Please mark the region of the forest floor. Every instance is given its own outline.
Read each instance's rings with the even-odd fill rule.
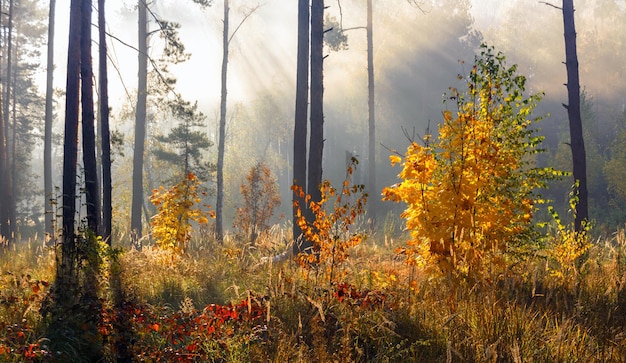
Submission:
[[[51,319],[50,307],[56,260],[54,250],[32,241],[19,243],[5,251],[0,258],[0,362],[80,362],[84,361],[121,362],[529,362],[626,362],[626,231],[596,242],[575,275],[558,280],[543,256],[531,256],[504,273],[474,284],[429,277],[406,265],[395,249],[403,244],[405,237],[374,234],[352,250],[348,261],[333,267],[335,279],[329,283],[325,268],[304,270],[290,259],[275,263],[268,258],[287,250],[285,231],[273,228],[273,233],[260,239],[254,246],[231,240],[219,244],[195,239],[182,256],[148,246],[139,251],[123,247],[115,257],[105,259],[96,283],[97,295],[90,320],[75,314]],[[72,329],[50,329],[62,325]]]

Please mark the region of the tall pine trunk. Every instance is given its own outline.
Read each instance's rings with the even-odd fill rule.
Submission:
[[[307,132],[309,77],[309,29],[310,19],[309,0],[298,0],[298,33],[296,89],[295,111],[294,136],[293,183],[300,186],[306,193],[307,161]],[[302,233],[300,228],[297,223],[296,218],[297,209],[293,207],[293,236],[294,244],[293,248],[294,254],[301,252],[305,246],[299,245],[298,240]],[[295,191],[293,194],[293,202],[297,201],[303,209],[305,208],[303,199]]]
[[[375,221],[376,216],[377,198],[373,197],[377,194],[376,183],[376,151],[375,128],[375,85],[374,76],[373,53],[373,17],[372,0],[367,0],[367,24],[366,28],[367,38],[367,60],[368,82],[368,128],[369,132],[368,149],[368,185],[367,189],[370,196],[368,214],[372,221]]]
[[[4,124],[4,118],[2,114],[2,108],[0,108],[0,242],[4,247],[8,247],[4,244],[7,242],[10,235],[9,220],[9,209],[10,205],[8,199],[9,196],[7,187],[9,175],[6,171],[7,169],[7,151],[6,138]],[[1,100],[1,91],[0,93],[0,102]]]
[[[215,229],[216,239],[221,242],[223,239],[223,203],[224,185],[223,174],[224,164],[225,142],[225,129],[227,98],[227,74],[228,60],[229,38],[229,0],[224,0],[224,7],[223,34],[223,52],[221,74],[221,94],[220,111],[219,132],[218,149],[217,172],[217,189],[216,212],[216,224]]]
[[[98,0],[99,53],[99,108],[102,149],[102,168],[103,190],[102,217],[102,226],[101,231],[103,240],[111,246],[112,216],[112,187],[111,164],[111,154],[109,116],[108,82],[107,59],[106,33],[105,29],[106,25],[105,18],[105,0]]]
[[[570,142],[573,164],[573,177],[577,183],[578,203],[576,207],[575,230],[578,232],[582,231],[584,221],[588,220],[588,198],[586,168],[586,156],[583,133],[580,105],[580,91],[579,76],[574,15],[574,9],[573,0],[563,0],[563,8],[564,32],[566,56],[568,103],[565,107],[568,111],[570,134]]]
[[[4,187],[6,191],[4,202],[5,204],[6,222],[3,226],[5,230],[2,234],[9,244],[13,241],[15,233],[15,197],[13,191],[13,163],[15,156],[13,152],[14,148],[15,139],[9,137],[10,127],[10,115],[9,108],[12,95],[12,88],[11,86],[13,62],[13,18],[14,0],[9,0],[9,8],[8,17],[8,26],[6,34],[7,37],[6,42],[7,51],[6,56],[6,75],[4,81],[3,113],[5,141],[5,160],[4,174],[6,178]]]
[[[52,178],[52,136],[53,112],[53,85],[54,63],[54,42],[55,12],[56,0],[50,0],[49,8],[48,31],[46,87],[45,115],[44,146],[44,204],[45,234],[51,239],[55,239],[55,232],[53,228],[54,208],[52,201],[53,197]]]
[[[81,25],[82,29],[81,42],[81,95],[83,158],[83,163],[85,178],[85,185],[87,220],[87,225],[91,231],[98,235],[101,214],[99,185],[97,168],[96,151],[95,122],[93,94],[93,72],[91,48],[92,41],[91,36],[92,0],[83,0],[82,5],[82,20]]]
[[[133,242],[137,247],[142,234],[142,226],[141,215],[143,203],[143,171],[146,131],[147,88],[147,56],[148,48],[147,43],[148,39],[147,5],[144,0],[138,0],[138,84],[135,123],[135,134],[133,167],[132,190],[131,227],[131,232],[133,235]]]
[[[312,0],[311,12],[311,77],[310,133],[307,192],[315,202],[321,200],[321,194],[319,187],[322,181],[323,139],[323,126],[324,122],[323,105],[323,42],[324,30],[323,26],[324,10],[324,0]]]
[[[81,0],[71,0],[68,50],[65,119],[63,170],[63,200],[62,204],[63,214],[63,230],[62,261],[60,271],[56,277],[62,289],[66,284],[72,284],[71,280],[75,274],[76,249],[75,236],[76,186],[78,147],[79,107],[80,72],[81,52],[80,46],[81,40]]]

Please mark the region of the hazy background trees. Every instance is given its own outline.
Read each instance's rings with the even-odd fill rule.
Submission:
[[[536,112],[550,115],[542,125],[547,151],[537,162],[571,171],[567,114],[561,105],[567,98],[562,13],[535,1],[423,1],[421,10],[404,1],[379,0],[371,13],[375,30],[372,59],[376,78],[375,110],[376,128],[373,153],[369,148],[368,109],[367,36],[350,31],[347,45],[338,52],[324,51],[323,153],[322,162],[323,176],[340,183],[345,173],[346,152],[362,160],[375,160],[377,188],[396,182],[396,172],[388,166],[386,148],[402,148],[406,141],[403,129],[410,134],[423,134],[429,125],[432,131],[441,119],[441,96],[454,81],[454,73],[467,74],[467,65],[459,61],[471,61],[477,46],[484,40],[506,54],[509,62],[519,64],[521,73],[529,75],[528,87],[531,92],[546,91],[546,95]],[[239,187],[249,169],[263,160],[277,177],[282,202],[279,214],[290,215],[292,194],[289,189],[295,174],[293,137],[296,93],[298,2],[269,1],[258,9],[239,30],[229,48],[228,107],[226,118],[223,218],[227,231],[241,202]],[[147,39],[146,120],[142,199],[154,188],[172,182],[173,162],[156,157],[160,150],[185,154],[168,142],[186,121],[167,105],[177,104],[196,108],[193,130],[204,134],[209,144],[218,144],[223,6],[221,1],[204,8],[195,3],[165,0],[149,3]],[[1,68],[4,112],[7,90],[11,90],[8,115],[4,113],[1,133],[7,138],[0,149],[6,151],[1,190],[6,193],[12,182],[16,190],[0,200],[2,232],[6,235],[43,231],[43,162],[45,51],[49,4],[23,0],[14,2],[11,32],[7,16],[2,16]],[[590,217],[610,229],[626,221],[625,195],[620,184],[624,170],[624,95],[626,67],[620,60],[625,53],[626,25],[623,20],[626,6],[623,0],[577,0],[575,12],[580,72],[582,122],[587,152]],[[112,141],[112,166],[114,231],[127,233],[131,218],[132,155],[140,151],[136,133],[138,81],[138,2],[129,0],[108,3],[109,74]],[[56,0],[55,62],[54,89],[64,88],[69,0]],[[359,0],[341,0],[341,11],[337,2],[325,1],[324,18],[340,20],[344,29],[367,25],[367,4]],[[63,95],[56,93],[51,114],[57,116],[51,128],[50,156],[52,189],[60,185],[59,138],[63,133],[61,125]],[[207,202],[214,205],[216,147],[199,148],[207,181]],[[555,184],[547,196],[563,206],[569,190],[569,179]],[[354,173],[355,182],[369,184],[367,168],[362,164]],[[155,210],[144,202],[139,212],[142,227]],[[381,202],[379,211],[381,218],[400,207]],[[7,78],[9,33],[11,33],[11,77]],[[240,16],[246,12],[231,1],[232,15]],[[2,1],[2,11],[9,14],[10,0]],[[173,43],[160,35],[175,34]],[[379,198],[379,192],[371,191],[370,200]],[[175,45],[184,45],[178,58]],[[10,211],[16,212],[12,225]]]

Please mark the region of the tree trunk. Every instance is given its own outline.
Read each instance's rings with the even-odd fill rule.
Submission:
[[[16,106],[17,96],[15,91],[17,84],[17,71],[15,66],[13,69],[10,80],[6,80],[10,83],[9,89],[11,90],[11,125],[12,133],[11,154],[11,165],[9,173],[10,179],[9,191],[10,209],[9,217],[10,231],[10,241],[14,241],[17,234],[16,206],[17,196],[17,163],[16,158],[19,139],[17,135],[17,111]],[[16,38],[14,49],[14,59],[18,59],[18,52],[19,46],[18,41]]]
[[[79,107],[80,70],[81,54],[80,44],[81,40],[81,0],[71,0],[68,50],[66,96],[63,171],[63,230],[62,263],[61,270],[57,278],[66,279],[73,278],[75,271],[75,259],[76,251],[74,227],[75,219],[77,153],[78,141]],[[60,287],[63,288],[63,280]]]
[[[147,3],[143,0],[138,0],[138,85],[137,96],[134,153],[133,166],[131,224],[131,231],[134,244],[139,247],[138,242],[142,235],[142,227],[141,216],[143,201],[143,170],[146,130],[147,74],[147,54],[148,50],[147,43],[148,32],[147,13]]]
[[[563,12],[566,58],[568,101],[566,108],[568,112],[570,132],[570,141],[573,164],[573,177],[578,184],[576,192],[578,193],[578,203],[576,207],[575,226],[575,230],[579,233],[582,229],[582,222],[588,220],[588,198],[586,168],[586,157],[583,134],[580,105],[580,90],[575,28],[573,0],[563,0]]]
[[[217,189],[216,212],[216,224],[215,229],[216,239],[221,242],[223,239],[223,201],[224,187],[223,174],[224,164],[225,142],[225,128],[227,97],[227,72],[228,60],[229,38],[229,0],[224,1],[223,53],[221,75],[221,92],[220,113],[219,132],[218,149],[217,172]]]
[[[309,80],[308,76],[309,68],[309,27],[310,21],[309,0],[298,0],[298,36],[297,69],[294,135],[293,183],[300,186],[304,192],[306,192],[307,140],[308,95],[308,86]],[[305,246],[299,246],[298,240],[302,232],[296,221],[296,209],[294,206],[293,211],[293,236],[294,244],[293,248],[294,254],[301,252]],[[302,209],[305,209],[304,199],[294,192],[293,195],[293,201],[298,201]]]
[[[54,63],[54,40],[55,12],[56,0],[50,0],[49,10],[48,29],[47,66],[45,116],[44,147],[44,205],[45,233],[48,238],[55,239],[55,232],[53,228],[53,221],[55,212],[52,200],[54,198],[52,184],[52,139],[53,109],[53,85]]]
[[[323,125],[324,121],[323,108],[323,42],[324,30],[323,26],[324,4],[324,0],[313,0],[311,8],[311,68],[310,72],[311,76],[311,81],[310,132],[308,174],[307,191],[315,202],[321,200],[321,194],[319,189],[322,179],[323,135]]]
[[[9,133],[10,117],[9,109],[11,96],[11,89],[10,82],[12,73],[13,59],[13,43],[12,39],[13,31],[13,6],[14,2],[13,0],[9,0],[9,10],[8,14],[1,14],[4,15],[8,15],[8,26],[6,32],[6,75],[3,83],[4,89],[3,88],[4,95],[2,107],[3,107],[5,134],[7,138],[7,159],[11,159],[9,152],[9,141],[8,137]]]
[[[91,36],[92,0],[83,0],[82,5],[82,20],[81,24],[82,28],[81,43],[81,88],[82,122],[83,162],[85,178],[86,207],[87,213],[87,224],[90,230],[97,235],[101,217],[100,196],[97,167],[96,154],[95,124],[93,94],[93,73],[91,49],[91,45],[92,41]]]
[[[372,0],[367,0],[367,25],[366,29],[367,35],[367,59],[368,81],[368,128],[369,132],[368,149],[368,190],[371,197],[368,201],[369,203],[368,213],[371,220],[375,223],[376,215],[376,210],[378,198],[374,197],[377,193],[376,180],[376,151],[375,128],[375,92],[373,56],[373,17]]]
[[[9,138],[10,122],[10,116],[9,109],[11,97],[11,85],[13,61],[13,12],[14,0],[9,0],[9,8],[8,19],[7,39],[6,42],[7,50],[6,77],[4,81],[3,115],[5,140],[5,160],[4,175],[6,178],[4,187],[6,191],[4,202],[5,206],[6,219],[3,228],[2,236],[6,239],[9,244],[13,241],[15,229],[15,197],[13,191],[13,161],[15,156],[12,152],[15,140]]]
[[[103,240],[111,246],[112,216],[112,187],[110,147],[109,113],[108,86],[107,59],[105,9],[105,0],[98,0],[98,16],[99,38],[99,108],[102,149],[102,168],[103,190],[102,223],[101,231]]]
[[[7,170],[6,139],[4,124],[4,118],[2,114],[2,110],[0,107],[0,245],[8,247],[5,243],[7,242],[10,235],[9,224],[9,201],[8,203],[9,194],[7,189],[9,176],[6,171]],[[0,91],[0,99],[2,95]]]

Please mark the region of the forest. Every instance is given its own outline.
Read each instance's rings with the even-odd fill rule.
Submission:
[[[626,62],[626,0],[137,0],[0,0],[0,362],[626,362]]]

